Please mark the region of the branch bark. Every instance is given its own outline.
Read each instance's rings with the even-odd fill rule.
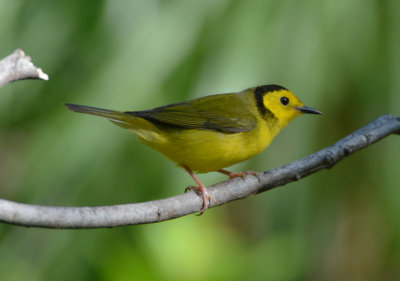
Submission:
[[[0,88],[8,83],[19,80],[28,79],[37,79],[48,80],[49,78],[47,74],[42,71],[42,69],[36,67],[32,62],[30,57],[25,54],[23,50],[17,49],[10,55],[0,61]]]
[[[189,192],[181,195],[159,200],[140,203],[108,206],[90,207],[55,207],[26,204],[0,199],[0,221],[16,225],[52,228],[98,228],[159,222],[176,218],[199,211],[202,206],[202,199],[193,192]],[[334,144],[302,159],[280,167],[260,174],[260,181],[255,177],[249,176],[244,180],[237,178],[213,185],[207,188],[210,195],[216,200],[216,204],[211,203],[211,207],[224,204],[231,201],[240,199],[272,189],[303,178],[322,169],[330,168],[346,157],[359,150],[367,147],[393,133],[400,131],[400,117],[395,117],[391,115],[386,115],[380,117]]]

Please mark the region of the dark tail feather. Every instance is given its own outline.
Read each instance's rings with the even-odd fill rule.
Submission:
[[[63,105],[67,106],[68,109],[73,111],[76,112],[94,115],[104,117],[117,122],[123,122],[124,116],[122,112],[93,107],[74,104],[66,103]]]

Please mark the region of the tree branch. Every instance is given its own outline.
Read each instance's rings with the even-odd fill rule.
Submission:
[[[193,192],[189,192],[181,195],[159,200],[140,203],[108,206],[90,207],[55,207],[26,204],[0,199],[0,221],[16,225],[52,228],[92,228],[113,227],[127,225],[159,222],[176,218],[199,211],[202,206],[202,199]],[[377,119],[334,144],[300,160],[260,174],[260,181],[255,177],[249,176],[244,180],[237,178],[213,185],[207,188],[210,195],[216,200],[216,204],[210,201],[212,207],[260,193],[300,179],[325,168],[330,168],[343,159],[356,151],[367,147],[391,134],[400,131],[400,117],[395,117],[391,115],[385,115]]]
[[[0,88],[8,83],[18,80],[29,79],[38,79],[47,80],[49,79],[48,75],[34,65],[31,61],[30,57],[25,55],[24,51],[20,49],[17,49],[10,55],[0,61]]]

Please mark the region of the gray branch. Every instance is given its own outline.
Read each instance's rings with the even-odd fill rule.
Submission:
[[[52,228],[99,228],[159,222],[176,218],[199,211],[202,206],[202,200],[194,191],[176,196],[159,200],[140,203],[119,205],[92,207],[55,207],[26,204],[0,199],[0,221],[16,225]],[[391,134],[400,131],[400,117],[395,117],[391,115],[385,115],[377,119],[334,144],[320,151],[295,162],[261,173],[260,180],[252,176],[248,176],[245,180],[238,178],[216,184],[207,188],[210,195],[216,200],[216,204],[210,201],[212,207],[236,200],[248,197],[300,179],[325,168],[330,168],[346,157],[359,150],[367,147]]]
[[[10,55],[0,61],[0,88],[8,83],[18,80],[29,79],[38,79],[47,80],[49,79],[48,75],[38,68],[33,64],[30,57],[25,54],[23,50],[17,49]]]

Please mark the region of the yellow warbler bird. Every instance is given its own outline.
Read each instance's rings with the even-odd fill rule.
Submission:
[[[275,136],[295,118],[303,113],[316,114],[321,114],[321,112],[306,106],[290,91],[280,85],[265,85],[247,89],[240,92],[207,96],[184,102],[172,104],[143,111],[128,111],[124,112],[72,104],[64,104],[72,111],[95,115],[107,118],[114,123],[130,131],[138,136],[143,143],[162,153],[187,171],[199,186],[187,188],[200,191],[203,200],[202,213],[208,208],[209,199],[215,200],[208,195],[206,188],[193,172],[203,173],[214,171],[223,173],[231,177],[244,177],[249,174],[259,176],[256,172],[233,173],[222,169],[248,159],[262,152],[271,142]]]

